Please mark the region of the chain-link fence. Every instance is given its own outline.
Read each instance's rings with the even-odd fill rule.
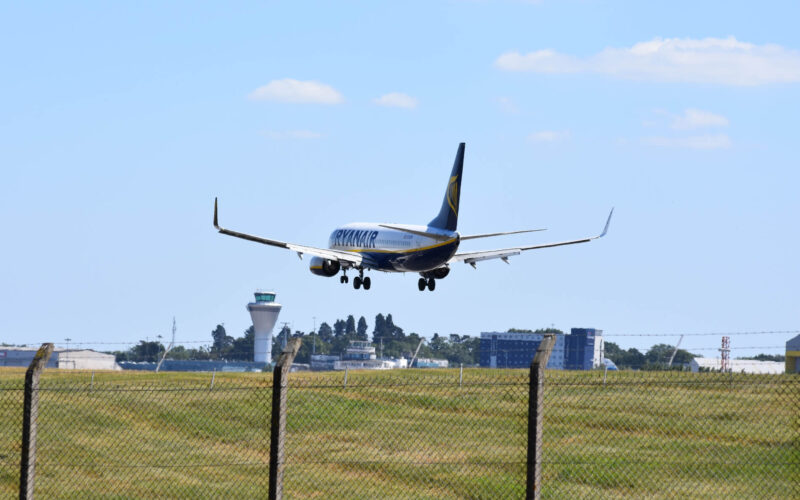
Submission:
[[[800,377],[791,375],[763,375],[669,372],[614,372],[605,379],[594,372],[569,372],[549,371],[547,375],[545,397],[543,498],[742,498],[777,499],[800,498]]]
[[[546,373],[544,399],[542,498],[800,498],[800,376],[662,372],[570,372],[553,370]],[[285,498],[525,498],[526,490],[529,373],[525,370],[453,369],[358,372],[294,373],[289,376],[283,491]],[[41,378],[35,492],[39,498],[263,498],[268,491],[272,374],[95,373],[46,370]],[[18,496],[24,371],[0,371],[0,497],[11,498]]]
[[[393,371],[381,373],[351,373],[346,384],[340,374],[293,381],[289,396],[285,488],[299,497],[339,498],[522,498],[525,493],[528,397],[527,372],[489,372],[485,370],[466,370],[462,380],[457,370],[441,371]]]
[[[40,382],[35,494],[40,498],[259,498],[267,490],[271,386],[269,373],[259,377],[216,376],[212,387],[212,374],[133,374],[45,371]],[[0,428],[0,453],[3,457],[0,479],[0,493],[5,498],[17,495],[22,421],[23,384],[6,380],[0,391],[0,412],[3,418]]]

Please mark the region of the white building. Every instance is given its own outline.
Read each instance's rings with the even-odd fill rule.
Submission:
[[[781,374],[785,372],[785,363],[781,362],[750,360],[733,359],[728,361],[731,372],[736,373],[763,374]],[[716,371],[720,371],[721,365],[721,358],[694,358],[689,364],[692,372],[696,373],[701,370]]]
[[[121,370],[122,368],[116,363],[114,355],[86,349],[71,349],[55,348],[45,368],[73,369],[82,370]],[[6,347],[0,347],[0,366],[28,367],[33,359],[38,349],[34,348]]]
[[[408,361],[402,357],[398,359],[377,359],[375,352],[375,348],[369,341],[357,341],[353,340],[350,344],[341,360],[338,356],[325,355],[311,355],[311,370],[383,370],[403,368],[408,368]]]
[[[276,296],[275,292],[267,292],[257,291],[255,294],[255,302],[250,303],[246,306],[250,313],[254,329],[254,362],[263,363],[272,363],[272,331],[280,313],[282,306],[275,301]]]

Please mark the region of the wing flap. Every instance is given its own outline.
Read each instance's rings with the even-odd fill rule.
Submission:
[[[608,230],[613,212],[612,208],[602,232],[597,236],[573,240],[521,247],[473,252],[456,253],[448,262],[463,262],[471,265],[475,268],[475,263],[484,260],[501,259],[507,262],[508,257],[520,254],[523,251],[576,244],[587,242],[604,237]]]
[[[509,257],[517,255],[522,251],[518,248],[510,248],[508,249],[495,250],[472,252],[468,252],[457,254],[451,258],[450,262],[463,262],[471,265],[475,268],[475,263],[481,261],[495,259],[501,259],[505,260]]]

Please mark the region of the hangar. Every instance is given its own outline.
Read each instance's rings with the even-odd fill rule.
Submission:
[[[121,370],[120,366],[116,363],[114,355],[87,349],[71,349],[55,348],[48,362],[47,368],[87,370]],[[1,346],[0,351],[0,367],[28,367],[33,359],[38,349],[26,347],[15,347]]]
[[[785,373],[800,373],[800,334],[786,342],[785,367]]]
[[[729,371],[733,373],[768,374],[777,374],[784,373],[784,363],[781,362],[735,359],[727,361],[730,365]],[[692,373],[696,373],[700,371],[720,371],[721,367],[721,358],[693,358],[689,364]]]

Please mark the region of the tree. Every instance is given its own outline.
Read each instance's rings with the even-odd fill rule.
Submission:
[[[357,336],[359,340],[368,340],[367,332],[368,328],[367,322],[363,316],[361,316],[358,321],[356,329]]]
[[[228,336],[224,327],[222,324],[218,324],[212,332],[213,348],[219,353],[223,352],[226,348],[232,345],[234,339],[232,337]]]
[[[675,351],[675,346],[664,344],[656,344],[649,349],[645,355],[648,364],[647,369],[669,368],[667,364]],[[685,350],[678,349],[673,360],[673,366],[677,365],[680,366],[689,362],[696,356]]]
[[[471,365],[478,364],[480,341],[478,337],[461,336],[457,334],[451,334],[448,339],[435,333],[430,342],[430,346],[432,357],[440,359],[447,359],[451,364],[456,365],[460,364]]]
[[[634,348],[626,350],[621,349],[618,345],[612,342],[605,342],[605,358],[610,359],[619,369],[627,368],[636,369],[640,369],[644,367],[646,363],[646,358],[644,354]]]
[[[766,354],[762,353],[755,356],[749,357],[739,357],[735,359],[751,360],[766,361],[785,362],[785,355],[777,354]]]
[[[446,349],[447,345],[447,341],[437,333],[434,333],[433,337],[429,343],[429,345],[433,352],[442,352]]]
[[[341,319],[337,319],[334,324],[334,330],[336,339],[337,338],[343,337],[345,334],[346,327],[346,323],[342,320]]]
[[[386,336],[396,339],[403,339],[405,336],[403,332],[403,329],[397,326],[393,323],[393,319],[391,314],[387,314],[386,319],[385,326],[385,330]]]
[[[375,320],[375,328],[374,326],[372,341],[375,343],[379,342],[382,337],[387,337],[385,329],[386,329],[386,321],[384,317],[381,313],[377,313]]]
[[[352,335],[356,333],[356,323],[354,318],[353,315],[348,315],[346,322],[346,329],[345,334],[349,336],[350,335]]]
[[[564,332],[558,329],[551,327],[546,328],[539,328],[535,330],[526,329],[510,328],[507,333],[525,333],[548,334],[564,334]]]
[[[254,357],[254,327],[250,326],[244,333],[243,337],[234,339],[229,356],[231,360],[252,361]]]
[[[143,340],[131,349],[131,361],[156,362],[165,348],[161,343],[153,341],[153,342]]]
[[[318,333],[321,341],[328,343],[332,341],[333,337],[333,331],[330,325],[324,322],[319,326]]]

